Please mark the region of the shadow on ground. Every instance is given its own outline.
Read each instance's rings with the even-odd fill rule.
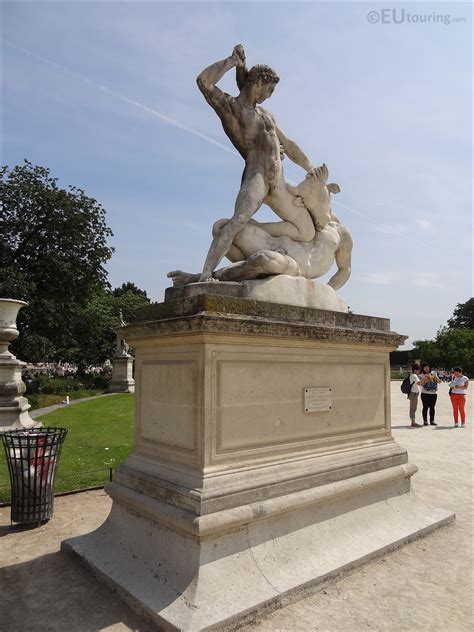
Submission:
[[[94,632],[107,629],[111,626],[123,623],[123,630],[133,630],[137,632],[152,632],[153,628],[136,616],[120,601],[114,593],[99,583],[91,573],[62,552],[56,552],[41,556],[30,561],[12,565],[0,570],[0,584],[2,588],[2,600],[1,629],[11,632],[26,632],[34,629],[37,632]],[[35,612],[34,628],[31,627],[31,616],[25,621],[25,613]],[[74,599],[61,599],[66,583],[68,595],[74,595]],[[91,590],[94,598],[91,604]]]

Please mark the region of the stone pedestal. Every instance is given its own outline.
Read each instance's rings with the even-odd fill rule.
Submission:
[[[41,422],[31,419],[29,412],[30,406],[27,399],[23,395],[26,390],[26,386],[22,380],[22,369],[27,365],[15,357],[8,349],[10,343],[18,337],[19,333],[16,327],[17,312],[28,303],[14,299],[0,298],[0,432],[10,430],[26,429],[42,426]]]
[[[108,519],[96,532],[63,542],[63,548],[75,553],[137,609],[166,629],[192,631],[239,627],[243,620],[301,596],[315,584],[446,523],[454,517],[451,513],[422,504],[410,490],[410,478],[418,469],[409,463],[406,451],[393,441],[390,428],[389,353],[405,339],[392,331],[386,319],[215,296],[203,295],[150,306],[141,311],[140,321],[126,327],[124,333],[136,350],[136,413],[135,452],[116,471],[115,481],[106,487],[114,502]]]
[[[128,355],[117,355],[112,358],[112,378],[109,386],[107,390],[108,393],[134,393],[135,389],[135,381],[133,378],[133,356],[126,354]]]

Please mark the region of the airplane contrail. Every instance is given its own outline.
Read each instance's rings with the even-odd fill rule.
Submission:
[[[203,133],[188,126],[173,118],[168,116],[157,110],[127,97],[107,87],[92,80],[88,77],[50,59],[45,57],[5,39],[4,42],[12,48],[25,54],[34,59],[50,66],[81,80],[82,81],[123,102],[133,106],[144,112],[156,117],[165,123],[197,137],[235,156],[240,156],[236,151]],[[364,214],[333,199],[334,204],[347,210],[363,218]],[[288,180],[289,184],[296,185]]]
[[[42,56],[30,50],[16,44],[8,40],[4,40],[10,47],[19,51],[27,55],[36,60],[51,66],[74,77],[79,79],[84,82],[95,87],[105,93],[158,118],[166,123],[200,138],[235,156],[240,156],[236,151],[203,133],[180,122],[166,115],[155,109],[127,97],[103,85],[98,83],[79,73],[48,58]]]
[[[360,217],[365,217],[365,215],[361,212],[338,201],[333,198],[331,203],[341,207],[350,212]]]

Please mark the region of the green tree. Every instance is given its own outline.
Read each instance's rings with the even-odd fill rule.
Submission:
[[[423,340],[415,341],[413,350],[410,355],[412,361],[419,358],[433,367],[440,367],[449,369],[456,365],[461,366],[468,375],[474,375],[474,329],[455,329],[443,328],[438,331],[435,340]]]
[[[451,368],[456,365],[461,366],[466,374],[474,376],[474,329],[450,329],[446,328],[439,331],[435,341],[445,368]]]
[[[126,282],[119,287],[114,289],[113,292],[114,296],[119,297],[126,294],[142,296],[143,298],[147,299],[147,295],[146,291],[139,288],[132,282]]]
[[[474,375],[474,298],[470,298],[467,302],[457,304],[452,317],[448,321],[447,327],[441,327],[434,340],[419,340],[414,342],[414,347],[410,354],[411,361],[420,358],[431,366],[449,369],[457,365],[462,367],[467,374]]]
[[[421,359],[422,361],[427,363],[432,367],[445,367],[444,362],[441,356],[435,340],[416,340],[410,354],[410,361],[414,362]]]
[[[470,298],[466,303],[458,303],[454,311],[453,315],[448,321],[448,328],[453,329],[470,329],[474,330],[474,298]]]
[[[115,331],[119,323],[120,311],[126,323],[135,320],[138,309],[150,302],[145,291],[139,289],[132,283],[122,284],[127,287],[126,291],[117,293],[118,288],[112,291],[106,288],[100,288],[91,298],[83,311],[82,317],[76,333],[75,345],[70,354],[74,362],[81,365],[100,365],[107,359],[112,357],[115,349],[116,341]]]
[[[19,312],[18,323],[21,335],[13,346],[13,352],[26,361],[71,359],[71,350],[77,349],[76,332],[85,308],[95,293],[107,286],[107,275],[104,265],[111,257],[113,250],[106,241],[113,235],[105,220],[105,210],[96,200],[85,195],[84,191],[72,186],[66,190],[59,187],[47,168],[36,166],[25,160],[23,164],[10,169],[6,166],[1,168],[0,247],[0,296],[26,300],[30,304]]]

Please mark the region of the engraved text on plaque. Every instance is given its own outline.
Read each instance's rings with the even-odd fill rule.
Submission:
[[[304,389],[304,409],[305,413],[328,411],[332,409],[332,389],[329,387],[310,387]]]

